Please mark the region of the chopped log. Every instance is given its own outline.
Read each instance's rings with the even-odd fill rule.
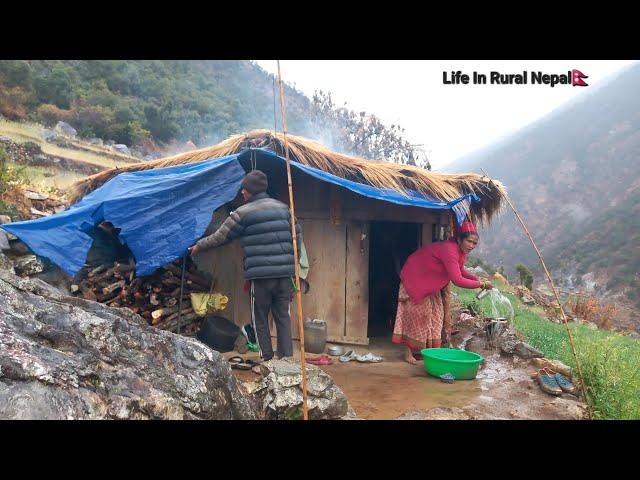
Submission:
[[[204,278],[194,273],[189,272],[185,272],[185,279],[187,279],[187,283],[189,282],[194,283],[206,288],[210,287],[211,282]],[[174,264],[170,264],[165,267],[165,269],[174,274],[181,277],[182,273],[182,269]]]
[[[179,286],[181,282],[180,279],[178,279],[174,277],[171,277],[163,279],[163,284],[168,285],[177,285]]]
[[[115,270],[122,274],[128,273],[135,269],[135,265],[119,263],[120,262],[115,262],[114,265]]]
[[[178,311],[179,306],[175,306],[173,307],[169,307],[157,309],[153,311],[152,312],[152,317],[153,319],[157,319],[161,317],[166,316]]]
[[[101,303],[106,303],[111,300],[118,297],[119,293],[118,291],[104,294],[97,294],[96,297],[96,301],[100,302]]]
[[[93,279],[93,283],[96,284],[112,278],[114,274],[114,270],[113,268],[109,268],[109,269],[99,275],[96,275]]]
[[[142,280],[138,277],[137,277],[130,282],[130,285],[129,290],[134,294],[137,292],[140,287],[142,283]]]
[[[156,327],[157,328],[165,330],[173,330],[177,329],[178,318],[177,317],[171,320],[159,323]],[[190,314],[181,316],[181,326],[184,327],[189,323],[196,321],[200,318],[194,313]]]
[[[107,269],[107,265],[99,265],[99,266],[90,271],[89,270],[88,277],[91,278],[103,272]]]
[[[179,311],[176,312],[161,319],[162,322],[166,322],[177,318],[179,314]],[[193,310],[190,306],[189,308],[183,308],[182,315],[187,315],[195,312]],[[160,323],[160,320],[156,322],[156,323]]]
[[[79,285],[73,284],[72,284],[70,288],[71,292],[74,293],[78,292],[80,289]]]
[[[124,280],[120,280],[102,289],[102,294],[107,295],[112,293],[119,289],[123,288],[125,286],[125,282]]]
[[[87,286],[81,286],[81,291],[84,299],[93,301],[97,301],[97,298],[95,294],[91,289],[86,287]]]
[[[158,300],[157,295],[156,293],[152,293],[149,297],[149,303],[152,305],[156,306],[160,305],[160,301]]]

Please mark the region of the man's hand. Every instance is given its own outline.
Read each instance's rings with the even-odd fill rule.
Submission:
[[[192,256],[192,257],[197,254],[199,250],[198,249],[197,245],[194,245],[188,248],[190,256]]]

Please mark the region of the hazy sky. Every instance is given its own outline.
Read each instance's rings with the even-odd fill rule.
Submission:
[[[310,97],[316,88],[332,92],[335,104],[341,106],[346,102],[349,109],[375,114],[387,125],[394,123],[405,127],[405,137],[414,144],[423,144],[434,169],[440,169],[461,156],[487,145],[543,116],[574,97],[587,93],[607,76],[633,63],[633,61],[571,60],[529,61],[516,60],[508,61],[443,61],[435,60],[403,61],[369,61],[281,60],[282,79]],[[531,72],[541,72],[547,74],[564,74],[573,69],[577,69],[587,76],[588,87],[532,84]],[[493,71],[503,74],[519,74],[528,71],[528,85],[490,85],[490,73]],[[460,71],[471,77],[469,84],[443,84],[443,72],[447,72],[450,79],[452,71]],[[278,73],[276,60],[258,60],[257,64],[271,73]],[[473,71],[487,75],[487,85],[473,85]]]

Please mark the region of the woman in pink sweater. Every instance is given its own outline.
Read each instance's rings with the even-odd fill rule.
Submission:
[[[451,282],[460,287],[472,289],[479,288],[488,289],[493,288],[490,282],[482,282],[463,268],[467,255],[478,245],[479,237],[473,223],[466,221],[457,229],[456,236],[446,241],[432,243],[419,249],[408,258],[400,273],[401,281],[399,291],[398,306],[392,342],[406,344],[405,360],[413,365],[417,362],[411,349],[419,351],[424,348],[440,348],[442,341],[442,332],[444,319],[443,290]]]

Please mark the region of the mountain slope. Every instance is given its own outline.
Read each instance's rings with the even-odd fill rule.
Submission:
[[[598,285],[589,285],[601,294],[623,293],[630,299],[636,299],[640,264],[640,228],[638,203],[640,196],[640,64],[634,64],[604,85],[495,145],[452,164],[448,169],[455,171],[485,169],[488,174],[504,182],[516,207],[520,212],[555,276],[568,286],[572,286],[590,272]],[[503,263],[507,271],[513,272],[516,262],[522,262],[537,267],[539,261],[512,213],[508,211],[488,229],[484,231],[479,253],[492,263]]]

